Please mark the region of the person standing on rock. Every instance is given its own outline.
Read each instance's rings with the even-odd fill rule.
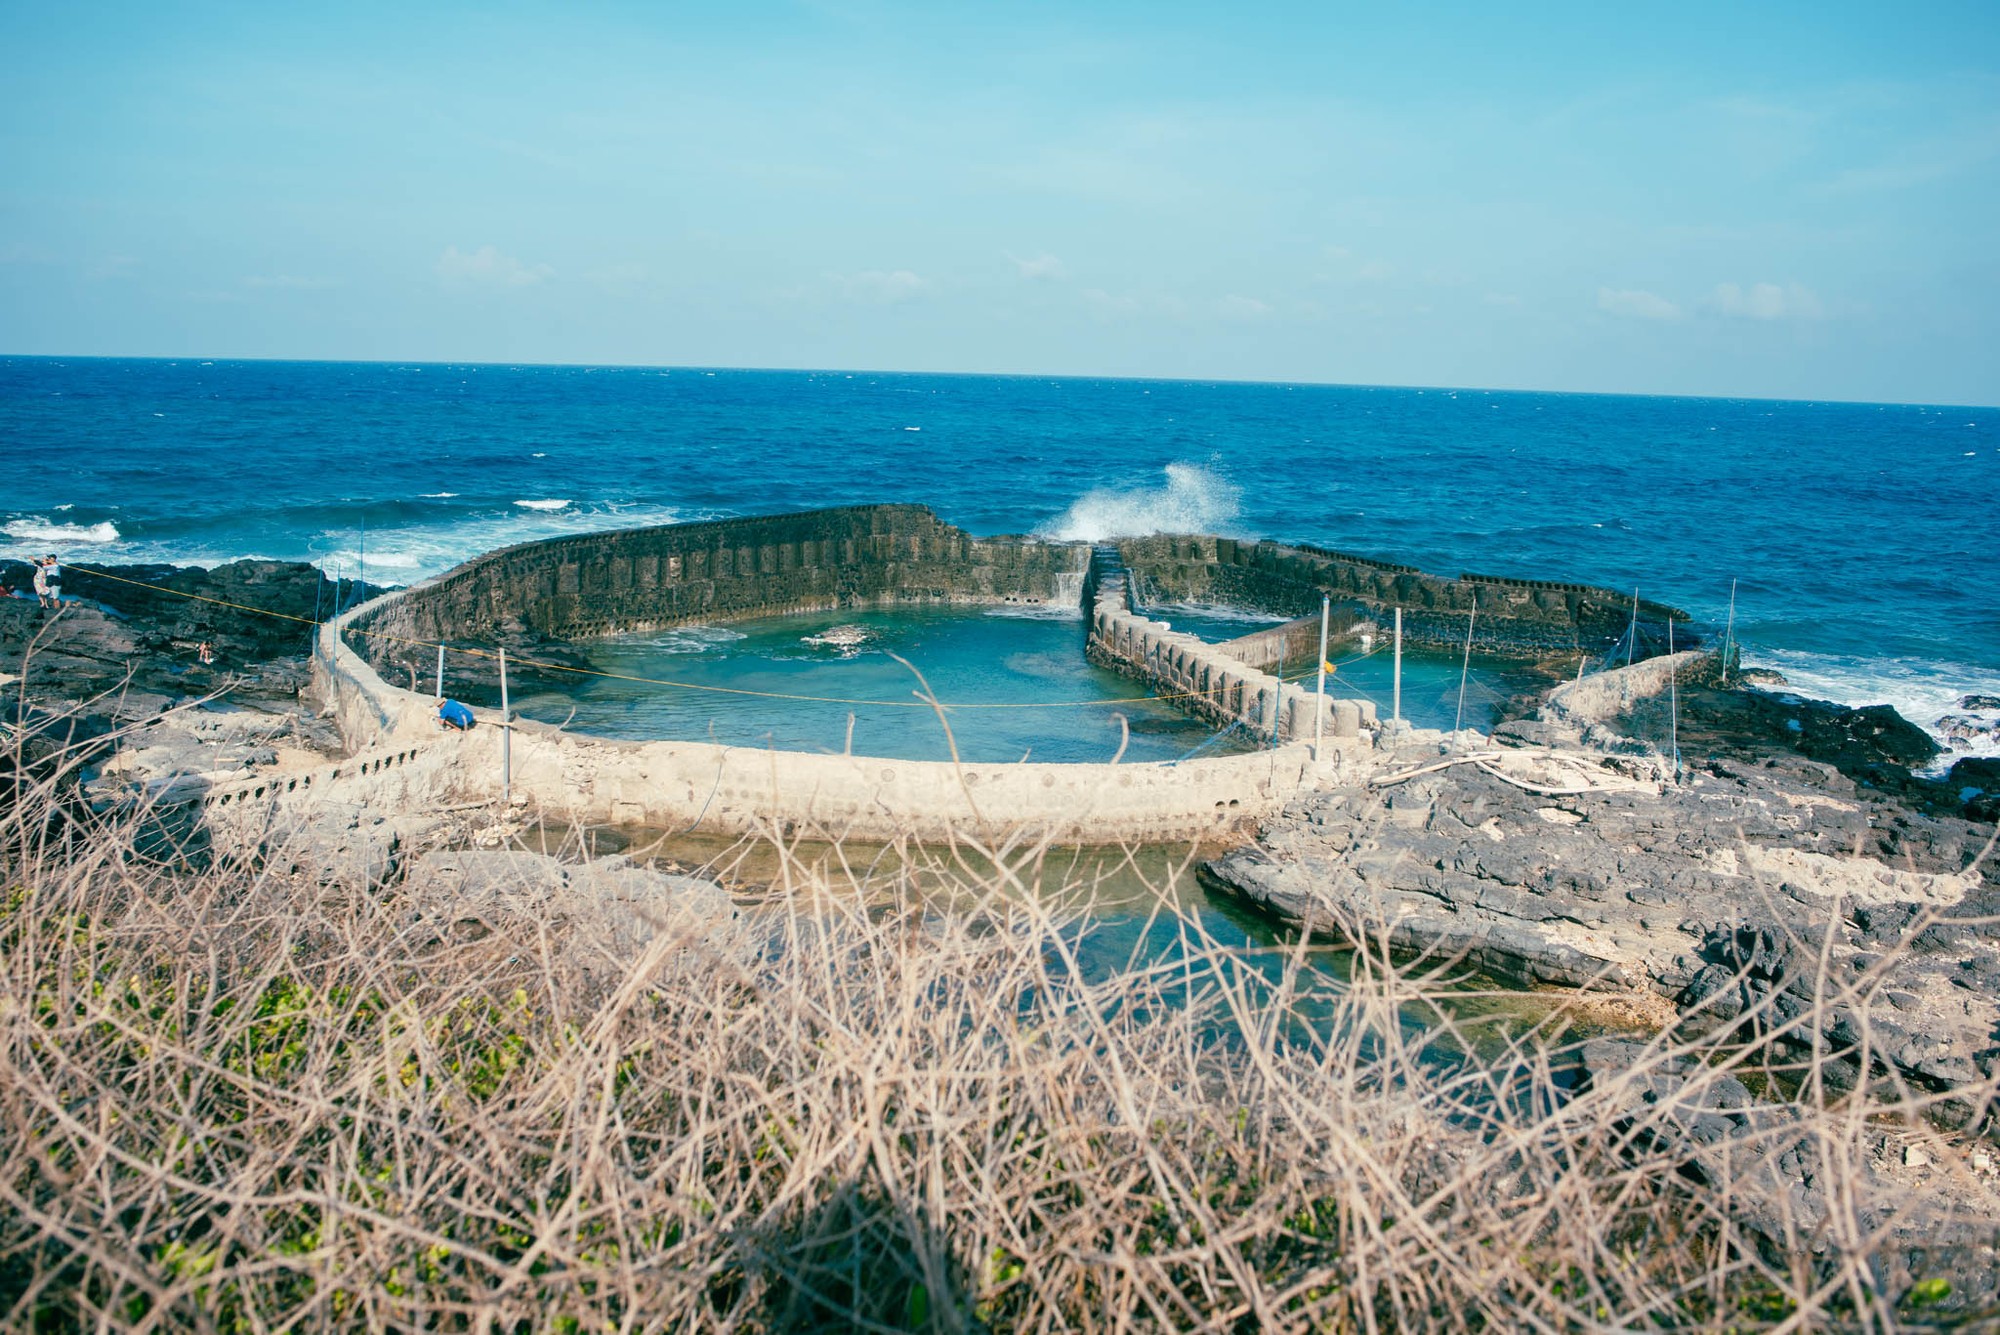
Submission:
[[[50,554],[35,564],[34,587],[42,608],[46,610],[60,610],[62,569],[56,555]]]

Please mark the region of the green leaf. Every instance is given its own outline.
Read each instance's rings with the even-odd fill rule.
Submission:
[[[1935,1305],[1944,1301],[1950,1296],[1952,1289],[1951,1282],[1941,1277],[1935,1277],[1915,1283],[1905,1297],[1906,1304],[1913,1307],[1923,1307]]]

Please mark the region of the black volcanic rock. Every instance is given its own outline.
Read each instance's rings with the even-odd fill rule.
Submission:
[[[57,614],[45,612],[30,598],[0,598],[0,671],[25,675],[36,698],[87,701],[102,695],[158,701],[158,707],[228,687],[238,699],[261,699],[289,706],[305,684],[315,622],[341,603],[357,601],[382,590],[343,580],[337,585],[305,562],[241,561],[211,569],[162,566],[65,566],[64,593],[70,599]],[[25,588],[33,572],[24,562],[0,562],[0,583]],[[202,665],[196,649],[204,639],[213,646],[215,663]]]
[[[1854,782],[1896,797],[1919,811],[1988,820],[1993,816],[1966,810],[1960,792],[1965,784],[1926,778],[1914,772],[1943,753],[1934,738],[1887,705],[1852,708],[1763,686],[1736,684],[1724,687],[1711,677],[1679,688],[1677,729],[1670,715],[1675,703],[1666,695],[1639,700],[1612,724],[1619,732],[1666,750],[1676,736],[1683,761],[1694,765],[1705,759],[1761,760],[1780,755],[1797,756],[1829,765]]]

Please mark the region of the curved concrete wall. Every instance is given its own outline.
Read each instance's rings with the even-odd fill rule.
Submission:
[[[1189,839],[1226,833],[1275,811],[1308,783],[1315,764],[1306,745],[1172,764],[954,764],[746,749],[687,742],[626,742],[578,736],[544,724],[516,721],[512,731],[512,795],[535,809],[571,821],[747,833],[781,830],[834,837],[935,839],[963,833],[994,841],[1016,833],[1082,844]],[[357,751],[421,746],[425,771],[457,800],[495,799],[501,791],[501,731],[496,711],[479,711],[482,725],[465,735],[438,733],[430,698],[388,684],[342,637],[348,624],[383,621],[404,600],[422,598],[435,584],[389,593],[325,625],[315,660],[315,682],[334,710],[346,743]]]

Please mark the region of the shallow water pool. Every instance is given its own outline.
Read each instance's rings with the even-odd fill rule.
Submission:
[[[1123,749],[1125,762],[1172,761],[1199,750],[1203,756],[1243,752],[1253,744],[1239,734],[1217,737],[1213,728],[1158,700],[1142,685],[1085,661],[1083,621],[1043,609],[925,607],[757,618],[721,626],[691,626],[605,639],[582,645],[594,668],[617,676],[583,679],[575,692],[526,697],[517,702],[523,714],[598,736],[639,739],[713,740],[731,745],[928,760],[949,760],[954,739],[961,759],[983,763],[1028,761],[1105,762]],[[925,685],[944,707],[942,714],[921,698]]]

